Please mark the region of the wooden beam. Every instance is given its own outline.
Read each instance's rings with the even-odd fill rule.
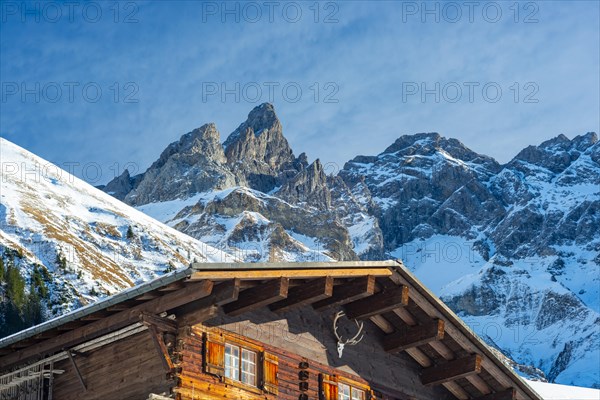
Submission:
[[[34,337],[30,337],[32,338],[25,339],[19,342],[15,343],[9,346],[13,349],[16,349],[25,348],[36,344],[40,342]]]
[[[289,289],[289,292],[287,298],[270,305],[270,310],[277,312],[283,312],[295,307],[307,305],[331,297],[333,293],[334,283],[333,277],[326,276]]]
[[[375,292],[375,287],[376,281],[375,276],[370,275],[368,276],[356,278],[350,282],[346,282],[340,285],[334,286],[332,296],[326,299],[317,302],[312,305],[315,310],[322,310],[329,307],[337,307],[365,297],[370,296]]]
[[[168,373],[174,370],[174,366],[170,357],[166,346],[163,339],[162,334],[155,325],[149,325],[148,330],[151,336],[153,342],[161,360],[163,366]]]
[[[260,308],[286,298],[288,294],[289,278],[285,277],[280,277],[280,278],[269,281],[263,284],[244,291],[239,294],[239,298],[234,302],[227,304],[223,308],[226,314],[234,316],[253,310]]]
[[[432,349],[442,356],[445,360],[452,360],[456,358],[454,352],[449,348],[441,341],[434,341],[429,343]],[[488,384],[478,375],[470,375],[465,378],[482,394],[488,394],[492,392],[492,391]],[[483,366],[483,360],[482,362],[482,368]]]
[[[128,303],[120,303],[112,306],[107,307],[106,310],[106,311],[111,312],[119,312],[125,310],[126,310],[132,307],[132,305]]]
[[[433,364],[427,355],[420,350],[420,349],[416,347],[414,348],[410,348],[404,351],[413,358],[420,366],[424,368],[431,367]],[[470,399],[469,394],[459,385],[455,382],[450,381],[441,384],[459,400],[466,400]]]
[[[202,281],[186,287],[178,291],[172,292],[150,301],[142,303],[135,307],[110,316],[102,320],[95,321],[74,330],[67,332],[1,358],[0,363],[3,372],[16,364],[21,363],[33,357],[44,356],[66,347],[72,347],[77,344],[96,338],[102,335],[127,326],[139,321],[139,316],[143,311],[157,314],[177,307],[200,298],[208,296],[211,292],[213,285],[212,281]]]
[[[391,276],[392,272],[389,268],[367,268],[323,269],[312,269],[307,269],[266,270],[245,270],[241,269],[226,271],[198,271],[193,273],[188,280],[193,281],[198,280],[209,279],[215,281],[238,278],[244,280],[261,280],[285,277],[292,279],[309,279],[317,277],[331,276],[335,278],[351,278],[371,275],[381,277]]]
[[[52,329],[50,329],[50,330],[42,332],[34,336],[33,338],[38,341],[43,340],[57,336],[59,333],[59,331]]]
[[[105,318],[110,315],[112,315],[112,313],[110,313],[102,311],[103,312],[96,312],[92,314],[81,317],[79,320],[84,321],[96,321]]]
[[[392,289],[385,289],[378,293],[368,297],[355,301],[344,306],[347,317],[351,319],[364,319],[379,314],[387,312],[399,307],[402,307],[408,304],[409,294],[408,286],[399,286]]]
[[[442,342],[438,341],[434,341],[429,343],[429,344],[432,348],[434,350],[445,359],[448,360],[452,360],[456,358],[454,352],[449,348]]]
[[[159,292],[167,292],[179,290],[183,288],[185,286],[183,282],[181,282],[177,281],[179,282],[174,282],[163,287],[156,289]]]
[[[417,322],[415,318],[406,308],[402,307],[403,308],[397,308],[392,311],[392,312],[400,318],[408,325],[413,326],[417,324]],[[410,298],[409,300],[409,305],[410,303]]]
[[[145,293],[135,298],[134,300],[139,301],[145,301],[154,299],[158,297],[160,297],[161,294],[154,291],[150,291],[150,292]]]
[[[177,322],[180,327],[187,326],[191,326],[205,321],[215,316],[218,310],[219,306],[225,305],[237,300],[239,296],[241,282],[238,278],[220,283],[214,287],[213,291],[210,296],[186,304],[173,311],[177,317]]]
[[[425,385],[435,385],[455,380],[481,372],[481,356],[477,354],[474,354],[469,356],[451,361],[444,364],[431,367],[424,369],[421,373],[421,382]]]
[[[458,399],[461,400],[467,400],[471,399],[471,396],[457,383],[453,381],[449,381],[449,382],[442,383],[442,387],[443,386]]]
[[[393,333],[396,329],[393,324],[392,324],[384,317],[380,315],[376,315],[369,318],[375,325],[381,329],[384,333],[389,334]]]
[[[437,319],[425,324],[411,327],[407,327],[385,337],[383,341],[383,346],[386,352],[393,353],[412,348],[443,339],[444,335],[444,320]]]
[[[67,354],[70,361],[73,367],[75,373],[78,378],[79,381],[85,392],[86,390],[87,392],[87,387],[84,380],[82,375],[74,359],[70,350],[67,350]]]
[[[79,321],[73,321],[61,325],[56,328],[59,331],[67,331],[75,329],[85,325],[85,322]]]
[[[516,398],[516,389],[512,388],[499,392],[492,393],[479,397],[477,397],[476,400],[515,400]]]
[[[146,326],[154,326],[158,332],[177,332],[177,325],[176,321],[167,318],[163,318],[156,315],[149,313],[145,312],[140,314],[140,321]]]

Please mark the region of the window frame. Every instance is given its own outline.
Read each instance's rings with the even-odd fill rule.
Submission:
[[[347,387],[348,389],[348,396],[349,396],[347,400],[355,400],[355,397],[353,396],[355,391],[362,393],[362,399],[358,399],[361,400],[366,400],[367,398],[367,390],[361,387],[358,387],[355,382],[350,383],[346,382],[345,383],[343,379],[338,382],[338,400],[345,400],[341,398],[342,394],[342,386]]]
[[[344,387],[348,388],[348,392],[351,400],[353,399],[352,396],[354,390],[362,392],[363,398],[365,400],[373,399],[373,393],[368,383],[364,383],[355,379],[335,374],[319,373],[319,399],[339,400],[341,399],[342,391]],[[329,390],[330,386],[335,388],[332,394]],[[332,399],[331,395],[336,396]],[[362,378],[356,377],[360,379]]]
[[[259,394],[264,394],[263,390],[260,386],[260,378],[262,375],[262,368],[260,360],[262,359],[264,351],[262,347],[255,345],[229,335],[223,335],[225,350],[229,345],[239,350],[238,364],[237,368],[239,376],[239,380],[233,379],[223,375],[222,379],[224,383]],[[244,350],[254,354],[254,384],[249,384],[242,381],[242,377],[243,373],[242,368],[242,355]],[[224,366],[227,355],[226,349],[224,355]]]
[[[258,363],[260,352],[253,349],[249,349],[238,344],[231,343],[226,340],[225,343],[225,373],[224,377],[230,380],[243,383],[253,387],[258,387],[258,376],[259,378],[258,369],[259,365]],[[228,348],[236,349],[237,355],[235,356],[229,356],[237,360],[237,366],[228,365],[227,358],[228,358]],[[253,373],[244,369],[245,362],[249,362],[254,368]],[[253,376],[252,383],[245,382],[244,376]],[[227,376],[227,372],[231,370],[236,372],[233,375],[237,376],[237,380],[235,377]],[[253,360],[245,359],[243,354],[248,354],[252,355]]]
[[[203,337],[203,372],[214,376],[227,386],[233,386],[262,396],[267,395],[272,395],[277,396],[279,392],[278,371],[279,358],[277,354],[267,350],[259,343],[255,343],[250,339],[240,336],[234,333],[217,330],[198,330]],[[237,368],[239,375],[239,379],[230,378],[226,376],[227,345],[234,347],[239,349],[239,358]],[[250,384],[242,382],[242,367],[243,359],[242,355],[244,350],[254,355],[254,384]],[[214,343],[215,350],[209,350]],[[218,359],[214,359],[215,354],[219,354]],[[250,376],[253,373],[247,371]]]

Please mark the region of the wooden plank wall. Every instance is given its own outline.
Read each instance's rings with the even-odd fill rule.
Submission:
[[[168,393],[176,381],[167,379],[167,375],[148,332],[144,331],[128,338],[123,339],[80,356],[75,355],[74,359],[88,389],[84,390],[72,365],[68,359],[55,365],[55,369],[65,369],[65,374],[57,375],[54,381],[54,387],[53,398],[61,400],[104,400],[109,399],[146,400],[150,393]]]
[[[236,334],[248,341],[263,347],[267,351],[279,357],[279,399],[297,400],[300,393],[298,373],[300,361],[309,361],[309,400],[318,399],[318,373],[335,374],[368,384],[373,388],[384,389],[395,398],[405,400],[441,400],[454,398],[442,387],[424,387],[417,376],[421,369],[412,359],[403,354],[391,355],[384,352],[380,342],[380,332],[374,327],[368,327],[365,338],[359,345],[346,347],[342,360],[338,358],[335,341],[332,331],[332,315],[318,313],[309,308],[302,308],[278,316],[267,310],[257,311],[236,319],[221,314],[209,323],[180,331],[179,338],[183,344],[181,386],[182,400],[195,399],[274,399],[272,396],[254,394],[237,388],[227,387],[216,378],[202,372],[202,331],[223,331]]]
[[[237,339],[242,339],[252,345],[259,346],[268,352],[278,357],[278,368],[279,392],[277,396],[262,394],[258,394],[230,385],[220,382],[218,378],[202,372],[202,351],[203,339],[202,335],[204,331],[221,332],[222,330],[196,326],[179,335],[181,356],[181,362],[180,387],[174,390],[181,394],[181,400],[239,399],[247,400],[268,399],[297,400],[300,393],[306,393],[310,399],[318,399],[318,373],[337,374],[363,384],[368,383],[361,378],[309,360],[291,352],[273,347],[257,341],[228,332],[224,332]],[[304,392],[299,391],[299,364],[303,361],[307,361],[310,367],[304,370],[309,372],[308,390]]]

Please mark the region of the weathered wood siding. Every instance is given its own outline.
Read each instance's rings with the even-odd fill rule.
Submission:
[[[75,360],[87,387],[87,391],[83,389],[75,371],[69,360],[63,360],[54,367],[66,370],[64,374],[55,376],[53,398],[59,400],[104,400],[109,399],[146,400],[150,393],[168,393],[176,381],[167,379],[167,374],[161,362],[157,351],[148,332],[146,331],[91,351],[83,356],[76,356]]]
[[[383,351],[380,342],[380,332],[376,329],[366,329],[365,338],[358,345],[346,347],[342,359],[338,358],[335,339],[332,332],[332,316],[328,314],[323,315],[308,308],[303,308],[274,318],[274,314],[267,310],[252,313],[240,318],[233,318],[221,315],[204,325],[198,325],[188,329],[181,329],[179,335],[182,372],[178,391],[182,400],[215,399],[274,399],[275,396],[254,393],[220,382],[217,377],[204,373],[202,369],[203,331],[233,333],[279,358],[279,392],[278,399],[297,400],[301,393],[306,393],[311,400],[318,399],[318,373],[339,375],[370,386],[391,396],[385,398],[436,400],[442,400],[452,398],[444,388],[423,387],[418,376],[420,368],[415,362],[404,354],[390,355]],[[299,391],[299,365],[300,361],[307,361],[309,365],[308,392]],[[345,333],[342,326],[341,333],[346,336],[351,332]]]

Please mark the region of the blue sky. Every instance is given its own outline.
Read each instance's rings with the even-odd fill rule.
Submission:
[[[2,86],[0,105],[0,135],[59,165],[79,163],[72,171],[95,184],[105,183],[126,166],[141,173],[169,143],[206,122],[216,122],[223,140],[243,121],[253,106],[272,100],[295,153],[307,152],[309,159],[321,158],[331,173],[357,154],[378,154],[402,134],[436,131],[459,139],[474,150],[506,162],[524,147],[563,133],[569,137],[600,129],[600,86],[600,10],[598,1],[482,2],[404,2],[397,1],[291,2],[108,1],[104,2],[27,2],[1,1],[0,69]]]

